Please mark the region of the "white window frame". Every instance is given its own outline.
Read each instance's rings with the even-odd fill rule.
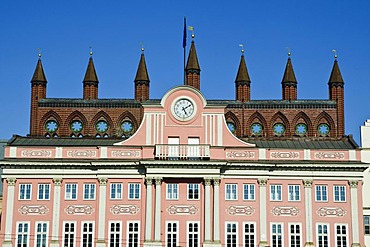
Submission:
[[[319,247],[320,247],[319,242],[319,237],[322,236],[327,236],[328,241],[328,245],[329,247],[331,246],[330,241],[330,224],[326,223],[317,223],[316,226],[316,246]],[[324,234],[320,235],[318,231],[320,225],[322,226],[326,226],[327,228],[327,234]]]
[[[91,233],[92,237],[92,241],[91,246],[94,247],[95,245],[94,235],[95,231],[95,222],[93,221],[82,221],[81,224],[81,232],[80,239],[81,237],[80,247],[81,247],[85,246],[83,245],[84,237],[83,239],[84,229],[83,230],[85,222],[87,224],[92,224],[92,232],[88,232],[86,233],[89,234]],[[87,247],[89,247],[88,243],[86,246]]]
[[[62,246],[66,247],[65,242],[65,236],[66,232],[65,230],[66,224],[74,224],[74,232],[70,231],[67,233],[70,240],[70,234],[73,234],[73,241],[72,246],[70,246],[70,241],[68,241],[67,247],[72,247],[76,247],[76,241],[77,235],[76,237],[77,229],[77,222],[75,221],[63,221],[63,233],[62,242]]]
[[[109,221],[108,224],[109,229],[108,234],[108,242],[107,247],[110,247],[112,243],[111,242],[111,234],[115,234],[114,240],[116,240],[116,234],[118,234],[118,242],[119,240],[118,246],[122,246],[123,245],[122,236],[122,221]],[[113,232],[112,232],[111,224],[119,224],[119,225],[120,228],[118,233],[116,230]],[[114,246],[116,246],[116,243],[114,243]]]
[[[126,230],[127,234],[126,235],[126,245],[127,247],[131,247],[130,244],[129,240],[130,234],[137,234],[137,245],[138,247],[141,246],[140,239],[140,221],[127,221],[127,226]],[[138,230],[136,233],[135,231],[131,232],[129,230],[129,224],[132,224],[130,223],[134,224],[138,224]]]
[[[166,199],[169,200],[178,200],[179,194],[179,184],[177,183],[167,183],[166,186]]]
[[[96,184],[94,183],[84,183],[83,186],[83,200],[95,200],[96,194]],[[94,189],[93,198],[91,198],[91,190],[92,186]],[[87,188],[85,187],[88,186],[88,196],[87,198],[85,197],[86,193],[85,193]]]
[[[194,237],[197,233],[198,237],[198,241],[197,242],[192,244],[193,247],[200,247],[201,230],[200,225],[200,221],[187,221],[187,245],[185,246],[189,247],[190,246],[190,242],[189,237],[191,233],[193,237],[194,240]],[[196,233],[195,231],[191,232],[190,233],[189,226],[191,224],[198,224],[198,230]]]
[[[225,200],[238,200],[238,184],[234,183],[226,183],[225,186]]]
[[[187,186],[187,199],[190,200],[200,200],[200,185],[197,183],[188,183]],[[191,189],[192,189],[192,196],[190,193]],[[193,187],[191,188],[189,187]]]
[[[283,195],[282,189],[282,185],[280,184],[270,184],[270,201],[282,201],[282,193]],[[273,192],[274,189],[274,194]]]
[[[128,199],[131,200],[138,200],[140,199],[140,195],[141,185],[140,183],[129,183],[128,186]],[[131,193],[131,188],[132,186],[133,193]]]
[[[342,247],[346,246],[346,247],[350,246],[348,245],[349,243],[349,231],[348,224],[334,224],[334,228],[335,242],[335,247]],[[338,235],[337,232],[337,228],[338,226],[343,227],[345,227],[346,233],[345,235],[342,234],[342,233]],[[337,242],[338,244],[337,238],[340,237],[342,241],[342,238],[345,236],[346,239],[345,244],[344,246],[342,245],[338,246],[338,245]]]
[[[225,224],[225,242],[224,246],[227,247],[229,247],[227,243],[228,234],[232,235],[231,236],[235,235],[236,241],[235,247],[239,246],[239,233],[238,222],[234,222],[226,221]],[[228,232],[228,224],[235,224],[236,228],[236,230],[235,234],[231,232],[232,233]],[[233,247],[233,245],[230,246]]]
[[[23,247],[24,244],[23,239],[24,239],[23,236],[27,236],[26,245],[27,247],[31,246],[29,245],[30,241],[30,222],[28,221],[17,221],[16,224],[16,233],[15,246],[17,247],[18,245],[19,233],[20,235],[19,228],[19,224],[23,224],[23,228],[24,230],[24,225],[27,224],[27,232],[24,232],[24,231],[20,234],[22,234],[22,244],[21,246]]]
[[[255,199],[255,184],[249,183],[251,184],[243,184],[243,200],[254,201]],[[253,193],[251,193],[251,188],[253,188]],[[246,192],[246,187],[248,192],[247,194]]]
[[[302,240],[302,225],[301,223],[291,222],[293,223],[288,223],[288,232],[289,238],[288,243],[289,241],[289,247],[293,246],[291,245],[291,241],[292,243],[291,239],[293,236],[297,236],[299,237],[300,245],[298,246],[303,247]],[[297,225],[299,226],[299,230],[300,232],[298,233],[294,232],[293,234],[291,231],[291,226],[297,226]],[[296,231],[296,228],[294,228],[294,231]]]
[[[78,184],[76,183],[66,183],[65,186],[65,200],[77,200],[78,196]],[[75,190],[75,198],[73,196],[73,191]],[[70,191],[68,193],[68,187],[70,187]],[[75,189],[74,189],[73,190],[73,186],[75,186]]]
[[[18,199],[21,200],[31,200],[32,196],[32,184],[30,183],[22,183],[20,184],[19,185],[19,195]],[[29,186],[29,196],[27,196],[27,186]],[[23,186],[24,188],[24,193],[21,193],[22,189]],[[23,195],[22,197],[20,196]]]
[[[166,221],[165,224],[165,246],[168,246],[168,234],[171,234],[168,231],[168,224],[176,224],[176,232],[171,232],[172,236],[174,234],[176,234],[176,246],[179,246],[179,236],[180,238],[179,232],[180,234],[179,227],[179,221]]]
[[[42,246],[48,247],[48,240],[49,226],[49,222],[45,221],[36,221],[35,224],[35,233],[34,246],[37,247],[44,247]],[[42,238],[39,246],[37,245],[37,241],[38,235],[42,235],[41,236],[45,235],[45,244],[44,246],[42,242]],[[46,224],[46,230],[44,233],[43,229],[41,232],[38,232],[38,224]]]
[[[50,191],[51,187],[49,183],[39,183],[38,186],[37,200],[50,200]],[[42,190],[42,194],[41,192]],[[41,195],[41,199],[40,197]]]
[[[247,232],[246,234],[245,227],[248,223],[248,225],[253,225],[254,227],[254,232],[252,233],[254,234],[248,233],[249,236],[252,236],[253,235],[254,239],[254,244],[250,246],[258,246],[257,239],[257,233],[256,222],[243,222],[243,230],[242,228],[243,236],[243,241],[242,246],[246,246],[245,244],[246,238]]]
[[[123,186],[122,183],[110,183],[110,189],[109,193],[111,201],[112,200],[118,200],[122,199],[123,189],[122,191]],[[113,192],[112,194],[113,190],[115,190],[114,194]],[[113,188],[114,187],[116,188]]]
[[[346,186],[344,185],[334,185],[333,188],[333,194],[334,202],[346,202],[347,193],[346,192]],[[341,189],[343,189],[344,193],[344,198],[341,198]],[[336,198],[336,188],[338,188],[338,198]]]
[[[369,235],[370,233],[370,215],[364,215],[364,233],[365,235]],[[366,231],[367,228],[367,233]]]
[[[295,184],[292,184],[288,185],[288,201],[300,201],[301,199],[301,190],[300,185]],[[298,193],[296,190],[298,187]],[[291,191],[291,187],[292,189],[292,194]],[[299,198],[296,198],[297,197]]]
[[[327,202],[328,200],[328,185],[323,185],[317,184],[319,185],[315,185],[315,201],[318,202]],[[323,188],[325,188],[325,195],[323,192]],[[320,193],[320,198],[318,198],[318,192]],[[323,199],[324,195],[326,196],[326,200]],[[318,190],[318,188],[320,188],[319,191]]]
[[[280,225],[281,227],[281,232],[279,235],[278,231],[275,235],[277,236],[281,235],[281,242],[283,247],[284,245],[284,224],[281,222],[271,222],[270,225],[270,239],[271,247],[274,247],[273,238],[274,234],[273,231],[273,225],[278,225],[276,226]]]

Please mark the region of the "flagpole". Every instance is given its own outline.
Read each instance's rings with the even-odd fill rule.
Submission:
[[[187,30],[186,21],[186,17],[184,17],[184,22],[183,39],[183,61],[184,77],[184,86],[186,83],[186,75],[185,68],[186,64],[185,66],[186,60],[186,51],[187,35]]]

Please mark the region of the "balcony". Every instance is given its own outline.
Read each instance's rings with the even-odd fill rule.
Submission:
[[[155,157],[156,159],[167,160],[194,160],[209,159],[210,157],[210,146],[208,145],[174,145],[168,144],[170,145],[156,145],[155,148]]]

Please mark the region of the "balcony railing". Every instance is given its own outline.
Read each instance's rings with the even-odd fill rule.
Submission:
[[[168,144],[170,145],[156,145],[155,152],[155,156],[157,159],[170,160],[190,160],[209,159],[210,155],[210,146],[208,145],[174,145]]]

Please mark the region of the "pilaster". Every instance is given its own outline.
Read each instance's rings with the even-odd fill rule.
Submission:
[[[204,212],[205,216],[204,229],[204,241],[210,243],[211,241],[211,199],[210,194],[211,178],[204,178],[205,192],[205,202],[204,206],[205,206]]]
[[[98,178],[99,184],[99,213],[98,218],[99,216],[98,227],[98,238],[96,244],[97,247],[104,247],[106,246],[105,239],[105,222],[106,214],[105,216],[106,210],[106,194],[108,178],[100,177]]]
[[[153,179],[152,177],[148,177],[144,180],[146,180],[146,208],[145,233],[145,241],[151,241],[152,239],[152,189]]]
[[[350,180],[349,183],[350,188],[351,212],[352,227],[350,229],[352,228],[352,242],[351,246],[354,247],[360,246],[359,226],[359,222],[358,205],[358,180]]]
[[[61,192],[62,178],[53,178],[54,189],[53,202],[53,212],[52,231],[52,238],[50,243],[50,247],[59,247],[60,245],[59,241],[60,237],[59,235],[60,215],[60,210]]]
[[[14,206],[14,194],[15,190],[16,178],[6,178],[7,184],[7,195],[6,206],[5,227],[5,234],[4,238],[3,247],[11,247],[13,246],[12,241],[12,234],[13,236],[12,229],[13,218]]]
[[[266,202],[267,197],[267,193],[266,188],[268,179],[266,178],[259,178],[258,181],[259,186],[260,206],[260,241],[258,246],[260,247],[264,247],[268,246],[267,237],[267,215],[266,210],[267,200]]]
[[[156,199],[155,206],[155,240],[156,242],[160,242],[161,240],[161,190],[162,178],[160,177],[156,177],[155,180],[156,196],[155,201]]]
[[[214,220],[213,224],[214,228],[214,243],[218,243],[221,244],[220,233],[220,197],[219,193],[220,187],[220,178],[213,178],[214,192],[214,208],[213,212]]]
[[[313,180],[309,179],[304,179],[306,180],[303,180],[304,189],[305,197],[305,218],[306,226],[305,224],[306,232],[306,238],[305,247],[309,247],[314,246],[313,240],[313,236],[312,213],[312,186]]]

